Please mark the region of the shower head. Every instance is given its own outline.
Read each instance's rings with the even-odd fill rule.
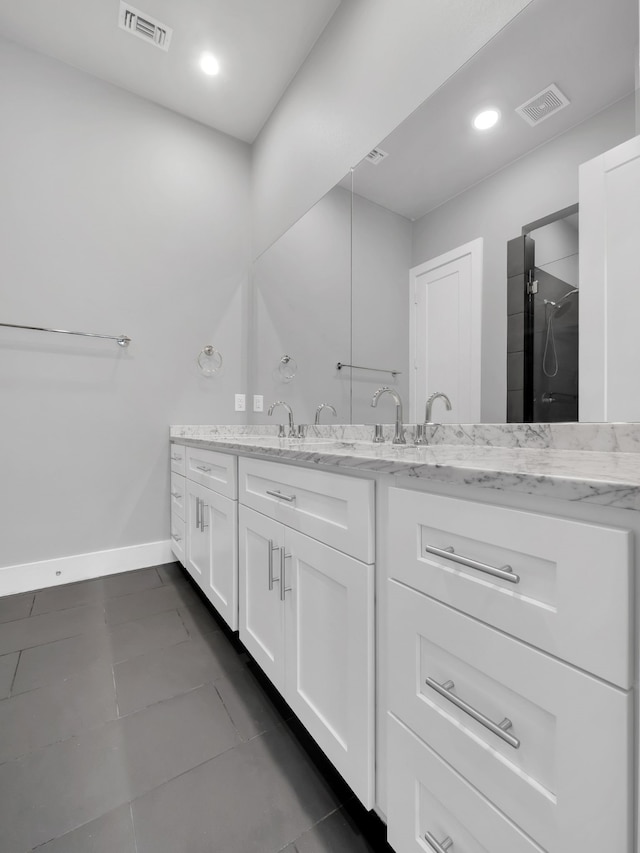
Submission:
[[[550,306],[553,310],[553,317],[556,319],[564,315],[568,311],[571,306],[571,302],[569,301],[569,297],[579,292],[578,288],[573,288],[561,297],[561,299],[557,302],[545,299],[543,304]]]

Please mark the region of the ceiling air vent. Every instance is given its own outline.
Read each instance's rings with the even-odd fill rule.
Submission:
[[[550,84],[548,87],[514,110],[531,126],[535,126],[545,120],[565,107],[569,105],[570,101],[559,89],[555,84]]]
[[[377,165],[384,159],[388,156],[388,153],[378,148],[374,148],[364,159],[372,164]]]
[[[166,51],[169,47],[172,34],[172,29],[146,14],[121,1],[119,13],[119,26],[128,32]]]

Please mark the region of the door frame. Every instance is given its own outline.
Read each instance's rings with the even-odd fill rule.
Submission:
[[[433,258],[410,269],[409,279],[410,323],[410,351],[409,355],[410,375],[410,423],[422,423],[424,418],[423,412],[426,400],[417,401],[417,358],[416,354],[417,338],[417,310],[416,285],[419,277],[439,267],[451,263],[464,256],[469,255],[471,259],[471,301],[470,305],[471,323],[471,379],[470,383],[472,415],[469,422],[481,422],[482,302],[483,274],[483,238],[480,237]]]

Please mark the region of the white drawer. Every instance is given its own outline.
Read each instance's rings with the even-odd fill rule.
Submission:
[[[185,472],[185,466],[186,448],[182,445],[176,444],[172,442],[170,445],[170,451],[171,471],[184,476]]]
[[[473,787],[393,716],[388,714],[387,733],[389,786],[387,816],[388,842],[397,853],[435,853],[424,837],[430,833],[440,845],[449,837],[453,843],[451,853],[539,853],[541,849],[507,819]]]
[[[358,559],[366,563],[374,563],[374,485],[371,481],[259,460],[241,458],[239,468],[240,485],[239,492],[241,503]]]
[[[389,515],[388,558],[389,574],[410,586],[626,689],[633,683],[630,637],[632,538],[630,531],[391,487],[389,491]],[[429,547],[444,550],[452,547],[457,555],[494,567],[510,566],[520,582],[514,583],[425,550]]]
[[[171,514],[171,548],[173,553],[183,566],[185,566],[185,521],[174,513]]]
[[[175,514],[185,521],[185,477],[172,472],[170,484],[171,508],[172,517]]]
[[[606,684],[396,582],[388,580],[388,708],[454,768],[549,853],[575,851],[630,850],[632,751],[630,741],[632,714],[631,694]],[[483,715],[484,723],[453,703],[451,694]],[[499,734],[487,727],[492,722],[498,726],[506,717],[513,725]],[[432,686],[454,682],[448,697]],[[504,737],[517,738],[519,746],[505,742]]]
[[[237,498],[236,456],[215,451],[188,447],[186,457],[186,477],[224,496],[233,500]]]

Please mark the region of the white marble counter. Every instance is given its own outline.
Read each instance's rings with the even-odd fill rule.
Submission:
[[[509,446],[463,443],[450,444],[434,443],[426,446],[375,444],[369,441],[332,437],[330,431],[320,431],[302,440],[278,439],[273,428],[239,427],[171,427],[171,439],[188,445],[240,452],[246,454],[356,471],[364,475],[381,474],[412,477],[444,483],[513,491],[571,501],[579,501],[640,511],[640,453],[631,449],[640,447],[637,425],[623,425],[625,451],[594,449],[558,449],[535,446],[541,435],[550,434],[539,427],[554,425],[530,425],[534,447],[514,446],[508,435]],[[620,446],[620,440],[610,428],[618,425],[561,425],[567,427],[591,429],[591,446]],[[334,431],[358,432],[356,427],[333,427]],[[470,428],[461,426],[456,429],[468,437]],[[583,437],[574,439],[573,446],[586,443]],[[481,425],[475,428],[478,436],[488,428]],[[563,438],[570,443],[569,431]]]

